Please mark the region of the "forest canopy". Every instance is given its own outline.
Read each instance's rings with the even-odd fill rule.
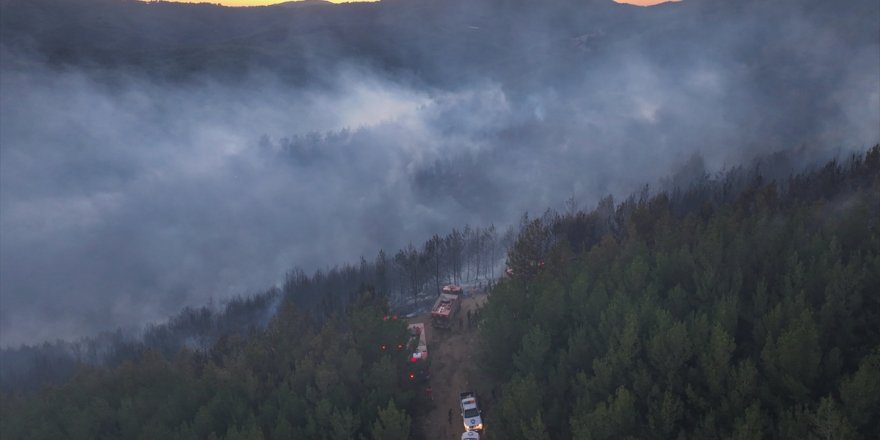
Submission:
[[[875,438],[880,428],[880,192],[880,146],[865,154],[781,181],[768,180],[759,171],[737,172],[669,193],[634,196],[615,206],[609,198],[594,211],[548,216],[528,221],[509,253],[515,276],[497,285],[483,314],[481,361],[494,374],[501,396],[494,415],[493,434],[505,439],[552,438],[601,439],[645,438],[746,439],[773,438]]]

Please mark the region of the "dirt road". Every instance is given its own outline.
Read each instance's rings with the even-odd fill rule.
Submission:
[[[427,415],[414,420],[413,428],[422,434],[422,438],[429,440],[459,440],[464,430],[459,408],[459,392],[476,389],[474,385],[481,375],[480,371],[475,371],[475,359],[478,349],[477,329],[473,318],[471,327],[468,323],[468,311],[473,315],[476,309],[486,301],[487,295],[483,292],[473,291],[477,293],[464,298],[459,316],[461,320],[453,325],[452,330],[436,329],[430,326],[430,314],[422,315],[409,320],[410,323],[420,322],[425,323],[429,355],[431,359],[431,378],[429,384],[432,389],[433,407]],[[451,410],[451,423],[449,416]]]

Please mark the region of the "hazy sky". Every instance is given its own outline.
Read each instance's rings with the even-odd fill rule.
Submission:
[[[650,6],[662,3],[682,1],[680,0],[613,0],[618,3],[623,3],[636,5],[643,6]]]
[[[189,3],[210,3],[219,4],[227,6],[262,6],[287,2],[287,0],[171,0],[173,1]],[[334,3],[362,2],[366,1],[380,1],[378,0],[325,0]]]
[[[284,2],[286,0],[176,0],[174,1],[193,3],[202,3],[206,2],[211,3],[216,3],[228,6],[259,6],[275,4]],[[643,6],[649,6],[667,2],[670,1],[681,1],[679,0],[613,0],[618,3],[625,3]],[[326,0],[332,3],[341,3],[361,1],[380,1],[378,0]]]

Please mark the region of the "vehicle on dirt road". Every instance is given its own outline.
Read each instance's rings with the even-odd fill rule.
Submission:
[[[470,391],[466,392],[460,393],[460,402],[461,414],[463,418],[464,429],[467,431],[475,431],[480,432],[484,429],[483,422],[481,418],[481,411],[478,405],[475,393]]]
[[[407,345],[409,353],[408,364],[408,377],[411,382],[424,382],[430,379],[430,361],[428,354],[425,326],[423,323],[408,324],[408,329],[410,337]]]
[[[451,328],[455,318],[461,307],[463,290],[461,286],[453,285],[448,285],[443,287],[431,311],[431,321],[433,326],[437,328]]]
[[[480,435],[478,432],[474,431],[467,431],[462,434],[461,439],[462,440],[478,440],[480,439]]]

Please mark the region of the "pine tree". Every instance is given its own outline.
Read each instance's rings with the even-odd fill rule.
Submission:
[[[377,420],[372,425],[371,433],[374,440],[408,440],[410,435],[411,423],[410,417],[404,412],[397,409],[393,400],[389,400],[387,407],[379,411]]]

